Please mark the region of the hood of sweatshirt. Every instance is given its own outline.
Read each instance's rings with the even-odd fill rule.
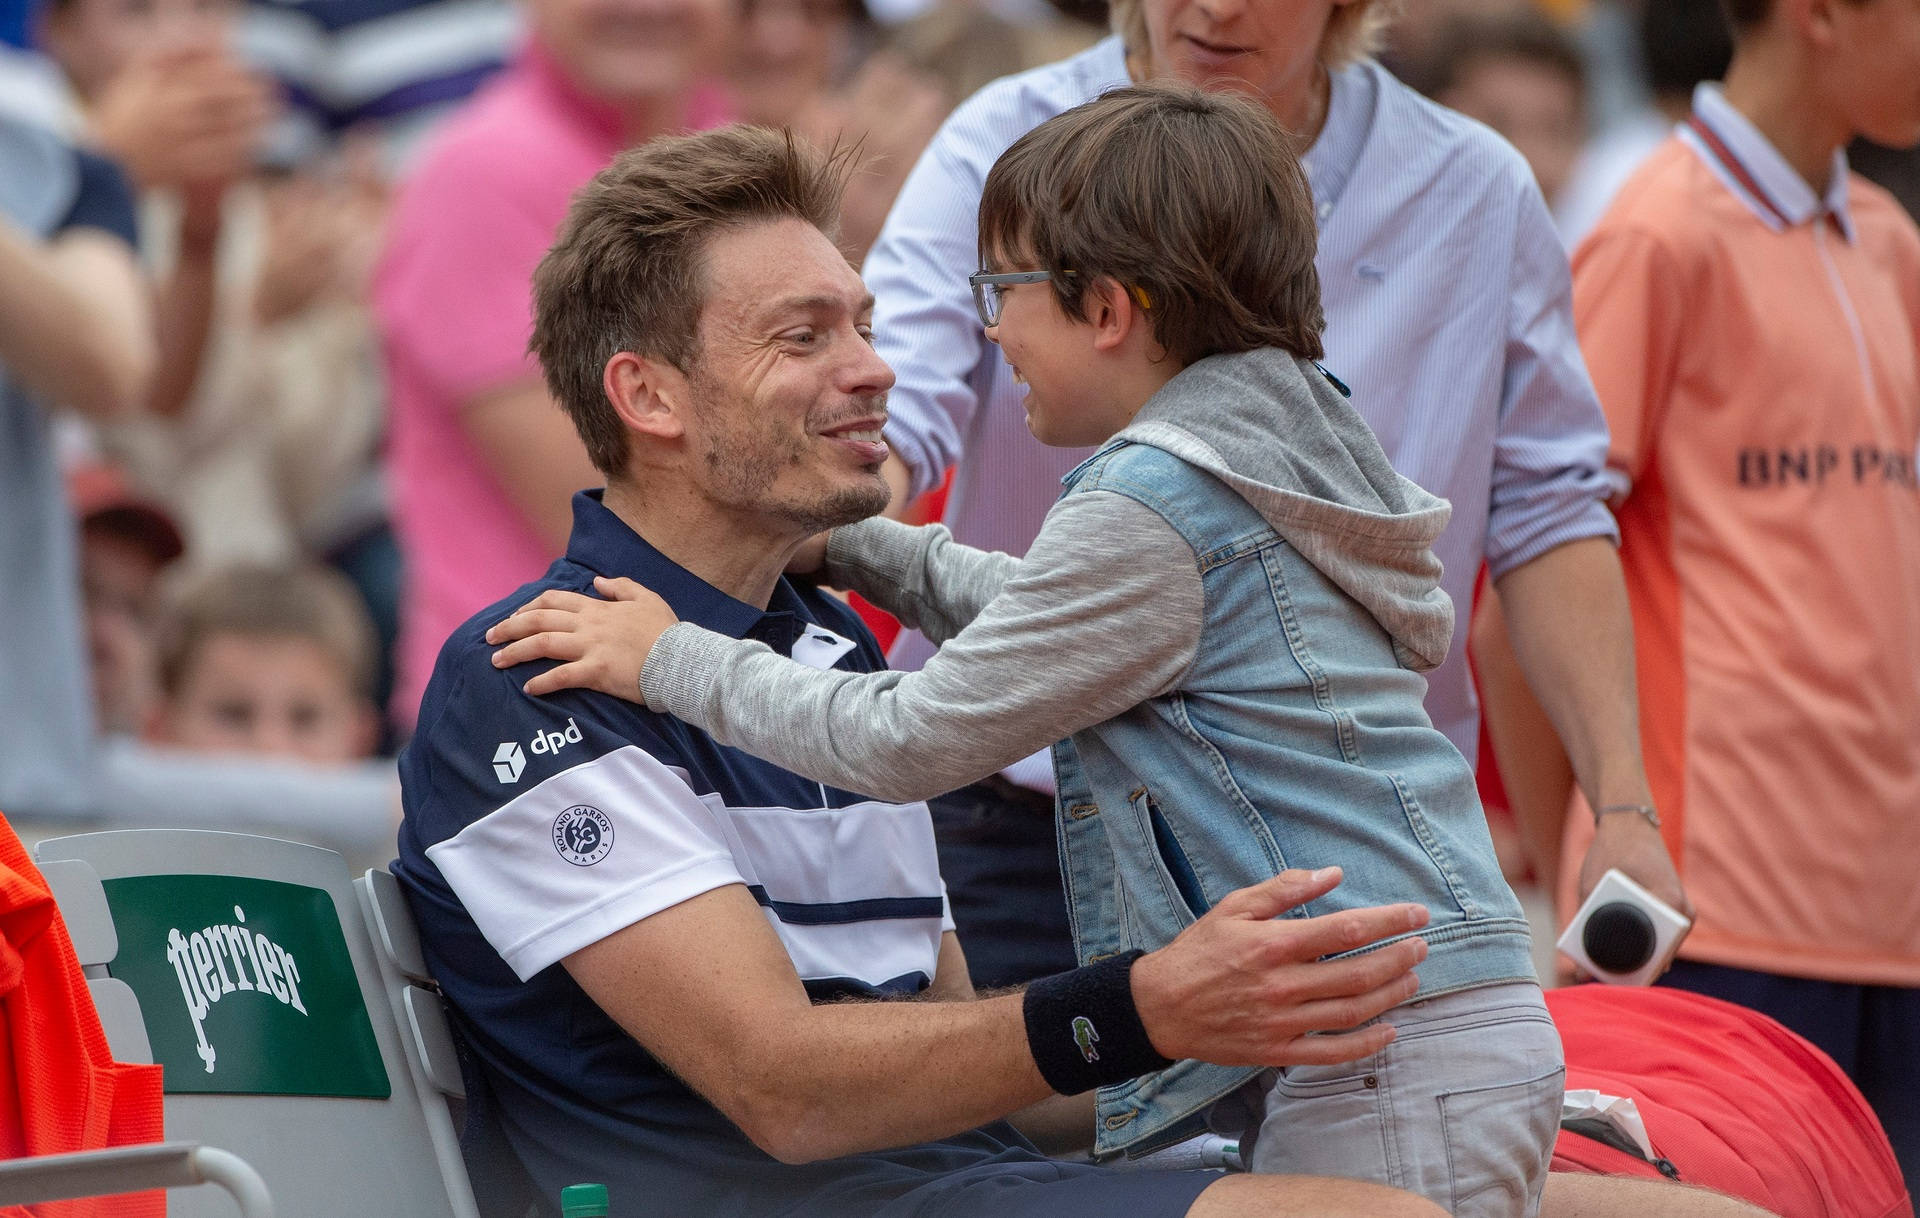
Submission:
[[[1390,636],[1400,661],[1419,671],[1431,670],[1444,660],[1453,634],[1454,606],[1439,585],[1442,567],[1432,548],[1450,518],[1451,506],[1394,471],[1374,434],[1333,380],[1313,362],[1274,348],[1207,357],[1180,372],[1147,402],[1116,439],[1158,447],[1219,478],[1259,512],[1294,549],[1373,615]]]

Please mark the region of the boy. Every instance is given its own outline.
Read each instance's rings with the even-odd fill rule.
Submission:
[[[334,766],[370,758],[377,742],[378,720],[372,699],[376,643],[367,612],[350,584],[327,568],[307,565],[290,567],[233,566],[214,573],[192,586],[177,607],[173,633],[161,659],[162,698],[152,734],[157,742],[197,751],[287,758]]]
[[[1574,259],[1576,322],[1611,428],[1623,560],[1635,618],[1648,776],[1700,917],[1667,981],[1769,1013],[1834,1056],[1878,1111],[1909,1179],[1920,1170],[1920,892],[1911,875],[1920,841],[1920,499],[1914,461],[1920,426],[1920,234],[1887,193],[1849,172],[1842,148],[1855,135],[1906,148],[1920,136],[1920,4],[1912,0],[1732,0],[1735,53],[1723,88],[1703,84],[1682,127],[1632,179]]]
[[[1369,1178],[1422,1194],[1465,1216],[1534,1214],[1558,1117],[1563,1064],[1531,967],[1525,918],[1499,875],[1466,762],[1425,716],[1423,671],[1443,658],[1453,621],[1430,547],[1449,509],[1393,472],[1372,435],[1316,363],[1322,323],[1308,186],[1276,120],[1248,102],[1182,87],[1122,89],[1043,124],[1014,145],[986,179],[980,245],[997,271],[973,276],[983,321],[1027,385],[1030,427],[1047,444],[1110,443],[1078,470],[1025,561],[953,546],[944,530],[870,520],[832,533],[824,571],[947,643],[922,673],[796,675],[783,658],[683,624],[628,580],[596,583],[614,602],[551,591],[489,634],[499,667],[543,657],[572,661],[528,681],[529,694],[582,685],[646,702],[796,772],[878,796],[912,787],[921,798],[992,772],[1055,739],[1062,847],[1080,956],[1090,964],[1162,945],[1235,887],[1290,867],[1340,861],[1350,877],[1326,908],[1391,899],[1423,901],[1432,913],[1420,1000],[1385,1015],[1399,1033],[1390,1055],[1276,1075],[1186,1061],[1102,1092],[1095,1153],[1144,1152],[1192,1133],[1217,1101],[1243,1090],[1274,1130],[1251,1151],[1256,1170]],[[1100,1014],[1073,1022],[1086,1063],[1139,1050],[1125,1024]]]

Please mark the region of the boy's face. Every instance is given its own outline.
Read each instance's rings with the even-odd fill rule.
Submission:
[[[1837,70],[1833,87],[1854,133],[1888,147],[1907,148],[1920,142],[1920,0],[1867,0],[1859,4],[1840,3],[1830,8]]]
[[[1030,432],[1043,443],[1057,448],[1101,444],[1117,430],[1108,423],[1099,392],[1106,377],[1093,343],[1093,327],[1065,312],[1050,283],[1003,285],[998,323],[986,330],[987,337],[1000,346],[1017,382],[1027,389],[1023,403]],[[989,258],[989,270],[1002,272],[1042,269],[1031,255]]]
[[[372,708],[356,694],[340,664],[326,649],[310,639],[294,636],[260,636],[215,633],[203,640],[190,658],[175,694],[163,705],[156,734],[166,743],[199,752],[244,754],[295,759],[320,764],[339,764],[363,759],[371,754],[378,725]]]

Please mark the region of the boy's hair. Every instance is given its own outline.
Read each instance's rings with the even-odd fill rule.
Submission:
[[[841,148],[823,154],[788,132],[736,125],[692,135],[660,138],[620,155],[576,196],[557,241],[540,263],[533,278],[534,324],[529,350],[539,358],[550,392],[570,416],[595,466],[610,478],[624,473],[628,455],[626,431],[603,390],[606,361],[623,350],[688,369],[704,299],[704,252],[710,238],[722,231],[756,221],[796,217],[834,237],[853,150]]]
[[[1321,40],[1318,59],[1330,71],[1336,71],[1377,50],[1385,31],[1396,14],[1401,0],[1353,0],[1333,8]],[[1129,55],[1145,59],[1149,52],[1144,6],[1146,0],[1111,0],[1109,5],[1111,29],[1120,36]]]
[[[1185,84],[1152,84],[1116,90],[1046,121],[1015,142],[987,174],[979,211],[981,255],[1032,257],[1036,268],[1063,271],[1050,281],[1057,301],[1069,316],[1079,317],[1088,285],[1103,277],[1144,295],[1155,340],[1183,366],[1209,355],[1275,346],[1307,358],[1321,358],[1324,315],[1315,265],[1316,229],[1309,187],[1285,132],[1265,108],[1236,94],[1209,93]]]
[[[169,698],[180,694],[203,646],[215,636],[232,635],[262,639],[295,638],[316,644],[337,663],[357,698],[373,699],[379,650],[374,627],[360,594],[346,578],[327,567],[303,563],[291,565],[237,564],[219,568],[189,583],[173,603],[170,627],[163,640],[160,662],[161,689]]]
[[[1433,41],[1430,71],[1422,73],[1421,88],[1430,96],[1440,96],[1457,85],[1475,67],[1489,60],[1512,60],[1545,68],[1566,80],[1585,103],[1586,66],[1573,39],[1547,16],[1529,9],[1476,16],[1455,16],[1444,23]]]

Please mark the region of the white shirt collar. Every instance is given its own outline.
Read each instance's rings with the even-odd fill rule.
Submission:
[[[1849,166],[1843,149],[1834,150],[1825,197],[1820,197],[1751,121],[1727,101],[1718,85],[1706,81],[1695,88],[1692,117],[1714,137],[1710,142],[1683,127],[1695,148],[1760,219],[1776,231],[1831,215],[1847,241],[1854,241],[1855,231],[1849,207],[1848,182]]]

